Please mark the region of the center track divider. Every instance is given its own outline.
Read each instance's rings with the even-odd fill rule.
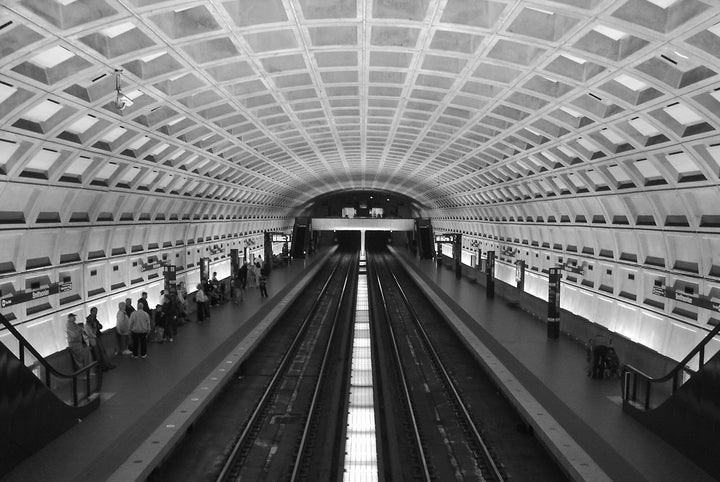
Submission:
[[[277,320],[281,318],[316,274],[335,252],[337,248],[332,248],[312,266],[301,280],[287,292],[255,327],[225,358],[188,396],[116,470],[108,479],[108,482],[124,482],[145,480],[182,439],[188,429],[207,408],[222,390],[227,379],[232,376],[237,368],[270,330]]]
[[[604,482],[612,480],[590,456],[568,433],[560,424],[532,395],[507,368],[467,326],[417,272],[406,264],[393,247],[388,247],[390,251],[399,261],[408,274],[436,308],[445,315],[446,319],[496,383],[499,389],[534,430],[541,442],[553,455],[573,480]]]

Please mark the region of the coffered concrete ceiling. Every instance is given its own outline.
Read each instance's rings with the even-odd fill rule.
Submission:
[[[467,207],[498,206],[507,215],[518,204],[563,198],[566,208],[594,194],[615,199],[629,193],[658,193],[647,213],[662,218],[672,214],[672,198],[665,194],[689,186],[702,196],[715,198],[720,167],[720,83],[720,2],[713,0],[560,0],[556,1],[422,0],[215,0],[193,1],[116,0],[6,0],[0,8],[0,177],[9,182],[123,191],[260,206],[268,212],[289,212],[320,194],[342,189],[386,189],[412,197],[437,214],[467,215]],[[117,110],[115,69],[122,69],[121,90],[133,105]],[[716,206],[702,212],[709,216],[720,214]]]

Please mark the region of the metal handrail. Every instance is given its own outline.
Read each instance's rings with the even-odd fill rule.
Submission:
[[[692,358],[699,354],[698,369],[702,368],[705,363],[705,347],[720,331],[720,324],[718,324],[690,351],[688,355],[684,358],[672,369],[665,375],[658,377],[653,377],[639,369],[629,364],[624,366],[622,370],[622,396],[624,402],[637,402],[637,395],[638,383],[643,381],[646,385],[645,398],[643,405],[645,410],[649,410],[651,397],[651,386],[672,380],[672,393],[675,393],[679,387],[679,374],[682,372],[695,372],[686,366]]]
[[[86,390],[86,398],[90,397],[90,371],[98,365],[98,361],[94,361],[83,367],[69,374],[61,372],[54,368],[6,318],[0,313],[0,323],[18,340],[19,348],[19,359],[24,365],[24,351],[27,350],[32,354],[40,365],[44,367],[45,371],[45,378],[44,382],[47,387],[51,389],[50,378],[51,375],[61,379],[72,379],[73,393],[73,405],[78,406],[79,401],[77,389],[77,379],[85,374]],[[98,376],[97,391],[99,392],[102,382],[102,372],[96,369]]]

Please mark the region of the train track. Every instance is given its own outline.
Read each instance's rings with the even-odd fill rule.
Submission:
[[[382,257],[374,256],[371,265],[375,286],[373,304],[378,307],[382,321],[376,319],[375,340],[385,348],[378,349],[392,355],[382,357],[380,373],[392,373],[395,396],[401,399],[394,412],[401,412],[404,430],[393,429],[394,435],[385,436],[385,449],[396,452],[386,458],[402,458],[403,454],[414,461],[413,477],[420,480],[480,480],[499,481],[505,478],[502,469],[495,460],[450,375],[423,326],[420,317],[399,282]],[[407,474],[407,468],[385,464],[385,477],[394,480],[398,477],[392,472],[399,469]],[[386,426],[395,417],[385,415]],[[388,398],[383,395],[383,401],[388,402]]]
[[[343,397],[346,372],[341,362],[351,324],[343,321],[351,315],[357,259],[356,254],[343,254],[334,257],[265,338],[261,344],[243,364],[237,374],[189,432],[182,443],[149,480],[279,480],[312,479],[314,474],[324,474],[336,471],[339,459],[337,437],[342,419],[317,415],[329,407],[339,415]]]
[[[343,302],[347,302],[353,285],[354,257],[347,255],[336,271],[329,278],[313,304],[313,310],[306,316],[296,337],[285,354],[245,427],[238,437],[228,458],[216,480],[220,482],[231,480],[296,480],[307,467],[304,459],[317,413],[319,395],[328,367],[328,362]]]

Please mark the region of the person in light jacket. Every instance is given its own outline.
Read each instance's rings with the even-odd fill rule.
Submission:
[[[73,312],[68,315],[66,326],[66,334],[68,343],[68,347],[74,363],[75,369],[80,369],[88,364],[90,355],[82,325],[76,324],[76,316]]]
[[[124,302],[120,302],[118,305],[118,311],[116,315],[116,333],[118,350],[118,354],[131,355],[132,353],[129,348],[131,345],[130,318],[125,311],[126,306]]]
[[[147,337],[151,327],[150,317],[144,310],[140,309],[133,312],[130,318],[130,329],[132,336],[133,347],[132,345],[133,358],[139,358],[137,357],[147,358]]]

